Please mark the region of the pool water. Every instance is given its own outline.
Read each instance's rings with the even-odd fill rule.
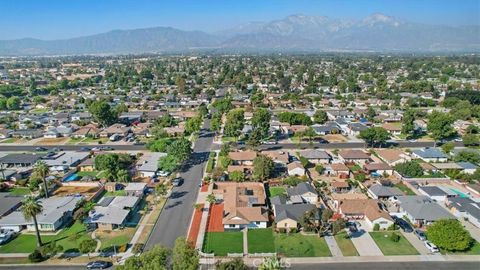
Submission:
[[[463,198],[467,198],[470,197],[466,194],[460,191],[453,188],[449,188],[452,192],[456,193],[459,197]]]
[[[78,180],[80,177],[75,173],[73,174],[72,174],[67,177],[63,180],[63,182],[67,182],[74,181]]]

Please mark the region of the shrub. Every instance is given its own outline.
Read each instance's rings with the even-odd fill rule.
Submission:
[[[399,242],[400,240],[400,236],[396,233],[392,233],[390,237],[390,240],[394,242]]]
[[[396,230],[398,229],[398,225],[394,223],[388,227],[387,230],[393,230],[391,231]]]
[[[375,223],[373,227],[374,232],[375,231],[379,231],[380,229],[380,225],[377,223]]]
[[[143,243],[137,243],[133,246],[132,251],[135,254],[139,254],[143,251],[144,245]]]
[[[38,249],[36,249],[30,254],[29,254],[28,258],[30,262],[40,262],[44,260],[45,259],[42,254]]]

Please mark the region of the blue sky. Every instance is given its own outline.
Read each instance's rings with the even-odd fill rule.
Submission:
[[[173,0],[167,1],[159,0],[8,0],[2,2],[0,6],[0,39],[12,39],[28,37],[47,39],[59,39],[100,33],[115,29],[128,29],[159,26],[170,26],[185,30],[201,30],[209,32],[220,30],[242,23],[253,21],[265,21],[282,18],[292,14],[319,15],[340,18],[347,18],[358,19],[377,12],[415,22],[431,24],[462,25],[480,25],[480,0],[291,0]]]

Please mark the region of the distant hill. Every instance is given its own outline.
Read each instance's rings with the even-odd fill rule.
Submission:
[[[203,49],[228,51],[233,50],[270,50],[281,51],[285,50],[344,51],[386,51],[459,52],[475,52],[480,51],[480,26],[462,26],[456,27],[436,25],[428,25],[408,22],[392,17],[381,14],[374,14],[361,20],[347,20],[318,16],[292,15],[280,20],[265,22],[253,22],[210,34],[199,31],[184,31],[168,27],[160,27],[130,30],[117,30],[95,35],[61,40],[42,40],[34,39],[0,40],[0,55],[44,55],[99,54],[115,54],[161,52],[180,52]]]

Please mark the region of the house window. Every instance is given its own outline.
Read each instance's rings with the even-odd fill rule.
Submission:
[[[256,225],[258,225],[262,222],[257,222],[259,221],[255,222]]]
[[[235,225],[229,225],[229,228],[235,228]]]

